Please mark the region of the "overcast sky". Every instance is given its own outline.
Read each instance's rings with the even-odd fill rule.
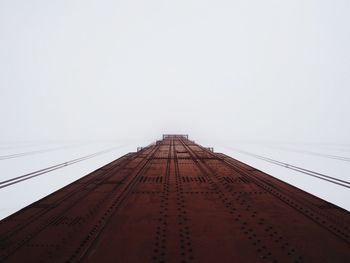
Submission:
[[[0,82],[1,140],[85,139],[155,138],[164,132],[186,132],[197,138],[214,138],[260,140],[307,141],[349,143],[350,53],[350,1],[299,0],[283,1],[276,0],[208,1],[203,0],[153,1],[54,0],[48,1],[0,0]]]
[[[264,0],[211,0],[144,1],[88,0],[0,0],[0,107],[1,119],[0,142],[4,144],[21,141],[74,140],[113,140],[125,142],[140,140],[147,144],[160,137],[162,133],[187,133],[195,140],[219,142],[223,145],[232,145],[235,141],[278,142],[336,143],[343,148],[350,144],[350,0]]]

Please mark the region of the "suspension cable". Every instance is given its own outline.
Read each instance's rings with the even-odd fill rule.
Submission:
[[[37,150],[33,151],[24,152],[15,154],[5,155],[0,156],[0,161],[3,160],[16,158],[20,157],[33,155],[48,152],[50,152],[63,149],[70,148],[78,147],[86,144],[84,143],[80,143],[76,145],[74,145],[62,146],[53,148]]]
[[[319,179],[335,184],[339,185],[343,187],[350,188],[350,182],[333,177],[317,172],[306,169],[286,163],[279,161],[266,157],[249,152],[235,148],[227,147],[225,147],[233,150],[240,153],[265,161],[279,166],[299,172]]]
[[[345,157],[341,156],[328,154],[320,153],[312,151],[306,150],[293,149],[285,147],[278,147],[278,149],[281,149],[285,151],[301,153],[317,156],[323,157],[331,159],[339,160],[343,161],[350,162],[350,158],[349,157]]]
[[[50,172],[53,171],[66,167],[70,165],[90,159],[99,155],[101,155],[112,151],[121,147],[122,146],[116,146],[118,147],[113,147],[88,155],[68,161],[55,165],[45,168],[29,173],[19,176],[3,181],[0,182],[0,189],[22,182]]]

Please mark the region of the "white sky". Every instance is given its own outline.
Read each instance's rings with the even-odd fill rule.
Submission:
[[[0,109],[1,119],[0,140],[2,144],[27,141],[68,140],[112,140],[126,142],[134,147],[133,140],[142,141],[144,145],[160,137],[162,133],[188,133],[194,140],[229,142],[233,141],[312,142],[350,144],[349,104],[350,88],[350,0],[292,0],[288,1],[270,0],[214,1],[196,0],[160,1],[54,0],[48,1],[0,0]],[[2,173],[8,173],[12,168],[6,165]]]

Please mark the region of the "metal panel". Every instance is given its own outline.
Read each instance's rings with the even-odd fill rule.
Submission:
[[[134,153],[130,153],[31,205],[0,222],[0,262],[7,262],[275,262],[350,262],[350,215],[347,211],[311,195],[223,154],[214,153],[212,148],[205,148],[189,140],[187,135],[165,135],[155,144],[140,148]]]

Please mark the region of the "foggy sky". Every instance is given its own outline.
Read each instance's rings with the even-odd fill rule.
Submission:
[[[38,1],[1,0],[0,5],[0,83],[1,141],[33,140],[118,139],[142,138],[153,141],[163,133],[188,133],[195,139],[250,140],[325,142],[349,143],[350,53],[350,1],[305,0],[281,1],[276,0],[212,1],[195,0],[163,1],[81,1]]]
[[[116,145],[128,145],[118,151],[0,190],[0,218],[5,217],[139,146],[144,146],[160,138],[163,133],[186,133],[192,139],[207,146],[211,146],[287,182],[349,210],[350,198],[348,190],[281,168],[276,168],[233,151],[231,147],[241,147],[263,155],[346,180],[350,171],[350,163],[267,148],[281,144],[323,153],[350,157],[350,105],[350,0],[298,0],[283,1],[275,0],[210,1],[200,0],[156,1],[62,0],[0,0],[0,111],[1,115],[0,154],[5,155],[47,148],[67,142],[90,142],[96,140],[99,144],[13,159],[3,160],[0,164],[0,180],[10,178]]]

